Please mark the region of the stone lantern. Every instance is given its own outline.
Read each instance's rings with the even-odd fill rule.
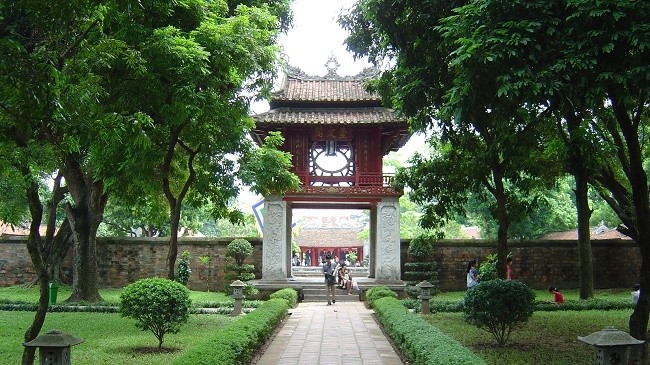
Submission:
[[[23,344],[25,347],[39,347],[39,365],[71,365],[71,346],[76,345],[83,342],[84,340],[54,329],[47,332],[46,334],[37,336],[36,338]]]
[[[421,312],[424,314],[430,314],[429,301],[431,298],[431,289],[435,286],[427,281],[423,281],[416,285],[420,288],[420,293],[418,297],[422,301],[421,306]]]
[[[600,365],[633,364],[638,363],[641,353],[641,349],[640,345],[645,342],[637,339],[624,332],[618,330],[608,325],[604,330],[596,332],[584,337],[578,336],[578,340],[594,346],[594,365]]]
[[[241,314],[242,310],[242,301],[244,298],[243,289],[246,285],[245,283],[239,280],[235,280],[231,285],[232,290],[233,288],[233,294],[232,296],[235,301],[233,310],[231,315],[235,316]]]

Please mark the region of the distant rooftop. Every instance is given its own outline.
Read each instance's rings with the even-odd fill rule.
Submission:
[[[591,240],[618,239],[626,240],[630,240],[631,238],[625,235],[614,228],[609,228],[602,224],[596,227],[592,227],[590,231],[590,236]],[[560,232],[551,232],[544,235],[539,239],[546,240],[578,240],[578,230],[578,229]]]

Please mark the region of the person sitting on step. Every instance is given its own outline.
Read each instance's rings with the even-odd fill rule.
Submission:
[[[339,271],[339,285],[342,289],[346,289],[348,295],[352,295],[352,278],[348,267],[344,264],[343,263]]]

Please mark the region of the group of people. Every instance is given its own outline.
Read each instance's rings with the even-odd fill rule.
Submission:
[[[332,261],[332,256],[328,254],[325,259],[326,260],[323,266],[323,272],[325,277],[326,289],[327,305],[331,305],[332,303],[336,303],[335,290],[335,286],[338,285],[341,289],[345,289],[348,295],[352,295],[352,291],[355,285],[354,281],[347,266],[344,262],[337,264]]]
[[[467,269],[467,288],[470,289],[478,285],[480,277],[477,267],[477,260],[473,259],[468,262]],[[553,299],[550,303],[559,304],[563,304],[564,302],[563,294],[555,287],[552,286],[548,288],[548,292],[553,295]],[[506,263],[506,280],[512,280],[513,276],[512,271],[512,258],[508,256]]]

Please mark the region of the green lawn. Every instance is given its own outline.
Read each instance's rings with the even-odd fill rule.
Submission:
[[[180,333],[174,334],[167,334],[164,339],[163,347],[171,351],[167,353],[160,353],[138,350],[145,348],[156,348],[158,343],[152,332],[136,329],[134,320],[120,317],[119,314],[91,313],[77,313],[48,313],[41,333],[56,329],[84,339],[83,343],[72,347],[72,363],[76,365],[92,365],[103,364],[156,365],[169,363],[207,336],[219,330],[234,319],[230,316],[206,314],[191,315],[189,321],[181,327]],[[0,311],[1,322],[0,331],[0,364],[20,364],[23,348],[23,335],[34,316],[33,312],[10,311]]]
[[[631,294],[632,288],[628,289],[606,289],[596,290],[595,293],[594,298],[598,299],[627,300],[631,300]],[[466,291],[455,291],[453,292],[444,292],[436,294],[431,300],[444,301],[454,301],[463,300]],[[565,300],[579,300],[579,293],[578,289],[564,290],[561,289]],[[552,297],[546,290],[533,290],[537,301],[547,301],[552,299]]]
[[[505,348],[498,348],[492,335],[487,332],[465,323],[462,313],[438,313],[422,316],[430,323],[457,340],[480,356],[490,365],[524,365],[535,364],[558,365],[588,365],[593,364],[593,347],[577,340],[577,336],[584,336],[603,329],[607,326],[613,326],[618,329],[627,332],[627,323],[632,310],[616,310],[614,311],[569,311],[535,312],[529,321],[521,328],[512,333],[509,342]]]
[[[593,347],[578,341],[577,336],[584,336],[611,326],[628,333],[628,322],[632,309],[604,311],[600,310],[568,311],[536,311],[526,324],[511,335],[509,343],[505,348],[498,348],[492,334],[465,323],[462,313],[436,313],[423,316],[426,320],[482,357],[488,364],[509,365],[547,364],[552,365],[588,365],[593,364]],[[627,301],[631,300],[631,289],[596,290],[594,300]],[[433,297],[432,301],[446,301],[453,302],[463,300],[465,291],[439,293]],[[579,301],[579,290],[562,290],[565,301]],[[551,300],[551,295],[543,290],[534,290],[537,301]]]
[[[13,286],[0,288],[0,303],[7,302],[23,302],[34,303],[38,302],[39,294],[39,289],[36,287]],[[190,291],[190,298],[193,303],[218,302],[233,301],[229,296],[222,292],[212,292]],[[100,289],[100,295],[107,303],[119,304],[119,299],[122,289]],[[67,286],[62,286],[58,288],[57,304],[60,304],[71,295],[71,287]]]
[[[526,364],[575,365],[592,364],[592,347],[577,340],[577,336],[584,336],[610,325],[627,332],[627,323],[632,309],[604,311],[587,310],[579,311],[537,311],[523,327],[512,334],[509,344],[504,348],[497,348],[492,335],[465,323],[462,313],[437,313],[424,316],[427,321],[468,347],[491,364],[507,365]],[[169,363],[209,334],[220,329],[234,319],[228,316],[203,314],[190,316],[190,321],[182,327],[179,334],[168,334],[165,338],[164,347],[174,350],[168,353],[158,353],[144,352],[137,349],[157,347],[157,341],[151,332],[138,330],[131,319],[122,318],[117,314],[93,313],[62,313],[54,312],[47,315],[43,331],[58,329],[86,340],[82,343],[72,348],[72,362],[77,365],[110,363],[136,365]],[[0,344],[0,364],[20,364],[24,331],[33,319],[33,312],[0,311]],[[36,302],[38,298],[38,288],[9,287],[0,289],[0,302]],[[230,297],[223,293],[191,291],[193,303],[230,301]],[[595,299],[630,300],[630,290],[600,290],[596,292]],[[438,293],[432,301],[462,301],[465,291]],[[113,289],[103,289],[99,292],[107,302],[118,303],[121,290]],[[566,300],[578,300],[578,290],[569,290],[563,292]],[[535,293],[538,301],[550,300],[550,294],[538,289]],[[70,287],[61,287],[59,299],[66,299],[70,294]]]

